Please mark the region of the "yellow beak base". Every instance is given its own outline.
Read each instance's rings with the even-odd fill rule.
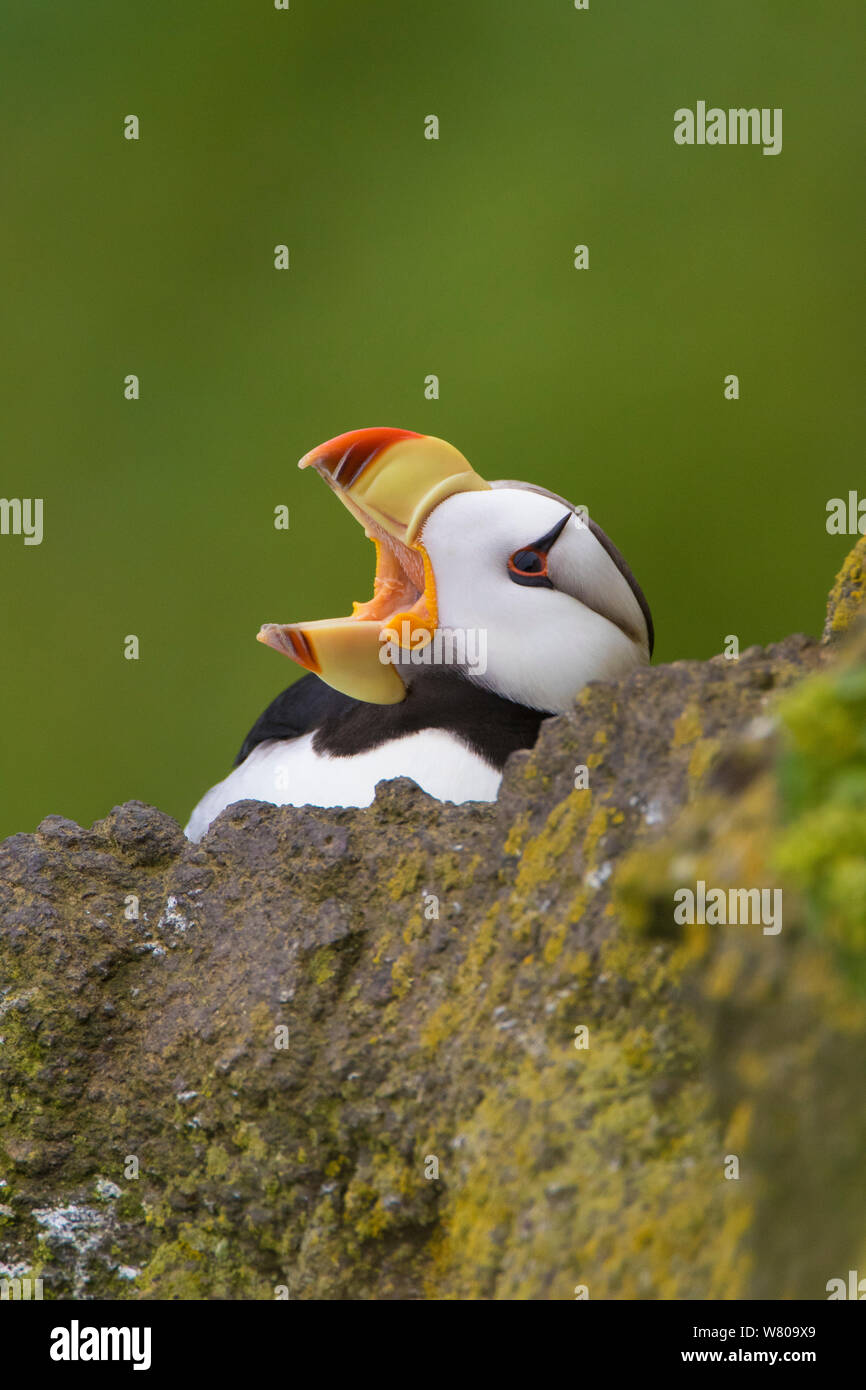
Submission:
[[[383,705],[398,703],[405,698],[406,689],[394,666],[380,661],[380,624],[374,621],[359,621],[344,618],[283,626],[275,624],[264,624],[256,639],[280,652],[321,677],[331,687],[359,700]]]

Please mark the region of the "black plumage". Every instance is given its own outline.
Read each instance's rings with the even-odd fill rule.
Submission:
[[[541,723],[551,712],[532,710],[474,684],[453,668],[429,667],[413,680],[403,701],[387,706],[360,701],[333,689],[314,674],[308,674],[281,693],[260,716],[245,739],[234,765],[240,765],[257,745],[267,740],[290,739],[315,731],[313,747],[317,753],[333,756],[353,756],[408,734],[434,728],[453,734],[499,771],[512,751],[534,746]]]

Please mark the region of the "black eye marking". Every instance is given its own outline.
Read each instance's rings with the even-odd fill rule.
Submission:
[[[508,561],[507,568],[509,576],[513,582],[529,587],[554,587],[547,573],[548,553],[564,529],[572,514],[569,512],[548,532],[537,541],[514,552]]]
[[[546,556],[549,552],[571,518],[573,513],[569,512],[540,539],[532,543],[528,548]]]

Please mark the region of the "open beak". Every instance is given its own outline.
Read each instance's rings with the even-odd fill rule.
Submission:
[[[397,429],[371,428],[344,433],[310,451],[300,461],[300,468],[314,467],[361,524],[376,547],[376,570],[373,597],[364,603],[354,603],[352,616],[286,625],[264,624],[257,639],[319,675],[327,684],[359,700],[391,705],[405,699],[406,689],[396,667],[386,654],[390,643],[416,650],[430,641],[438,621],[434,573],[419,536],[428,515],[444,499],[460,491],[485,490],[489,487],[458,450],[440,438]]]

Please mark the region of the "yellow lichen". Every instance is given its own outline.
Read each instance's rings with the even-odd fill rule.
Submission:
[[[673,730],[672,747],[678,748],[693,742],[700,737],[703,731],[700,707],[696,702],[689,702],[677,719]]]

